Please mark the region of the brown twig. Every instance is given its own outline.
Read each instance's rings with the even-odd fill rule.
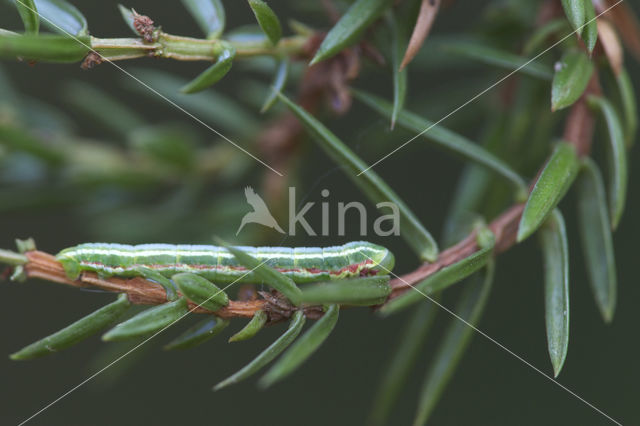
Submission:
[[[141,278],[126,279],[113,277],[109,278],[100,278],[96,273],[84,272],[76,281],[68,278],[61,264],[52,255],[39,251],[31,251],[25,254],[29,260],[24,266],[27,277],[36,278],[82,288],[93,287],[115,292],[126,293],[133,304],[150,305],[162,304],[167,301],[165,290],[159,285]],[[267,300],[250,300],[248,301],[230,301],[228,305],[215,312],[217,316],[224,318],[239,317],[252,317],[256,311],[267,308]],[[196,313],[212,313],[190,301],[189,308]]]

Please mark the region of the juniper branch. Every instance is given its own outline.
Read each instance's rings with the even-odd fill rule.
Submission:
[[[586,100],[589,95],[599,94],[601,91],[597,73],[593,74],[587,88],[581,98],[572,106],[565,124],[563,139],[575,147],[579,157],[589,156],[593,137],[594,119],[593,114],[589,108]],[[441,252],[436,261],[424,264],[414,271],[399,277],[391,281],[392,291],[389,300],[395,298],[408,290],[414,285],[447,266],[466,258],[479,249],[477,243],[474,232],[453,247]],[[499,254],[509,249],[515,245],[519,224],[525,204],[520,202],[507,209],[488,225],[496,237],[495,253]]]
[[[84,272],[78,280],[72,280],[67,277],[62,266],[52,255],[38,251],[29,251],[22,255],[4,250],[0,254],[0,262],[11,265],[23,265],[27,277],[40,279],[78,287],[95,287],[114,292],[126,293],[133,304],[154,305],[165,303],[167,299],[165,290],[159,285],[139,277],[130,279],[116,278],[102,278],[91,272]],[[424,264],[415,270],[391,281],[392,292],[387,302],[407,291],[414,285],[447,266],[465,259],[479,249],[475,231],[457,244],[441,252],[436,261]],[[575,147],[580,156],[589,156],[593,133],[594,118],[586,103],[586,98],[590,95],[601,93],[597,75],[594,74],[587,89],[581,99],[574,104],[565,123],[564,139]],[[512,248],[516,243],[518,226],[525,204],[517,203],[506,210],[488,225],[496,237],[495,253],[499,254]],[[229,305],[217,311],[216,315],[223,318],[242,317],[251,317],[259,310],[270,312],[269,306],[275,303],[266,297],[266,299],[246,301],[230,301]],[[196,313],[212,313],[190,301],[190,309]],[[314,318],[321,315],[316,308],[310,308],[304,313]],[[274,311],[275,316],[284,317],[280,300],[277,307]],[[290,314],[295,309],[291,305]]]

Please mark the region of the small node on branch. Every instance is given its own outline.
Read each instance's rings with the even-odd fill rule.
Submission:
[[[154,25],[154,21],[149,17],[145,15],[138,14],[135,10],[132,10],[133,14],[133,25],[135,29],[140,35],[146,43],[151,43],[155,42],[157,38],[156,29]]]
[[[104,61],[103,60],[102,56],[97,53],[93,51],[92,51],[87,54],[87,55],[81,64],[81,68],[84,70],[88,70],[93,68],[95,66],[100,64]]]

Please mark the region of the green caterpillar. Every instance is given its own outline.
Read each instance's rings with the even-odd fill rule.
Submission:
[[[72,279],[76,279],[82,271],[92,271],[104,276],[132,277],[140,275],[140,268],[150,269],[158,272],[168,278],[178,273],[189,272],[216,283],[229,283],[237,281],[244,283],[259,283],[260,279],[253,273],[249,273],[226,248],[212,245],[184,245],[154,244],[132,245],[97,243],[87,243],[62,250],[57,256],[64,268],[67,275]],[[387,275],[394,265],[394,256],[388,249],[368,242],[351,242],[344,245],[324,248],[315,247],[297,248],[273,247],[237,247],[248,254],[289,277],[296,283],[326,281],[353,277],[377,275]]]

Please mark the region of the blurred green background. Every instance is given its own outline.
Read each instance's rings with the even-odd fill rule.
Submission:
[[[160,346],[182,331],[194,318],[184,320],[36,417],[31,423],[44,425],[183,424],[190,423],[236,425],[261,424],[365,424],[376,386],[401,332],[408,313],[381,320],[366,309],[343,310],[339,324],[327,343],[294,375],[266,392],[257,389],[253,379],[213,394],[211,386],[243,366],[282,332],[282,326],[268,328],[251,341],[227,345],[226,338],[245,323],[236,319],[222,337],[186,352],[163,352]],[[640,292],[633,270],[638,254],[640,199],[635,168],[640,155],[637,148],[630,156],[630,185],[628,207],[615,238],[619,286],[618,306],[613,324],[606,326],[601,321],[586,279],[576,227],[572,193],[562,205],[570,235],[571,273],[571,330],[569,354],[558,381],[623,424],[640,424],[637,406],[640,379],[637,305]],[[531,425],[548,424],[594,425],[611,424],[604,417],[482,336],[476,335],[434,414],[431,424]],[[193,203],[178,201],[175,216],[163,216],[167,194],[155,194],[154,199],[130,200],[138,214],[116,219],[93,206],[78,205],[71,199],[53,207],[16,210],[0,205],[0,248],[14,248],[14,238],[34,237],[39,249],[54,253],[67,246],[97,239],[122,242],[210,242],[213,235],[233,235],[244,210],[213,228],[194,228],[186,218]],[[541,259],[534,241],[529,241],[500,256],[492,295],[479,328],[547,374],[553,374],[546,349]],[[225,143],[179,112],[135,91],[127,77],[107,64],[85,72],[76,65],[5,63],[1,65],[16,91],[53,106],[71,119],[79,135],[119,142],[65,101],[65,82],[77,80],[92,84],[131,106],[151,123],[179,122],[206,143]],[[12,362],[5,356],[0,363],[1,424],[17,424],[125,352],[127,347],[101,343],[97,336],[62,353],[34,361]],[[2,335],[0,353],[6,355],[113,300],[113,295],[84,291],[32,280],[22,284],[2,282],[0,296]],[[376,168],[433,232],[438,236],[462,164],[418,140]],[[478,66],[466,70],[410,74],[409,105],[433,121],[502,76],[506,72]],[[369,163],[411,136],[401,131],[388,132],[388,122],[357,104],[345,117],[322,119]],[[303,150],[296,181],[298,197],[319,202],[321,188],[331,190],[331,202],[365,200],[328,158],[310,143]],[[452,318],[441,311],[418,364],[394,412],[392,424],[408,424],[413,417],[418,390],[441,331]],[[135,0],[126,5],[151,16],[166,32],[198,36],[198,30],[180,3]],[[455,2],[440,15],[434,34],[468,32],[478,27],[489,2]],[[91,34],[105,37],[130,36],[113,1],[76,4],[88,18]],[[490,108],[498,89],[443,124],[478,141],[484,129],[483,108]],[[265,171],[259,167],[224,187],[213,185],[204,192],[215,211],[228,209],[229,197],[240,197],[246,184],[259,189]],[[322,28],[328,22],[304,2],[272,2],[280,17],[294,17]],[[144,67],[164,70],[188,78],[201,70],[203,65],[146,59],[120,64],[126,68]],[[240,66],[213,89],[242,102],[252,89],[245,86],[247,76]],[[340,244],[358,236],[355,228],[342,238],[281,238],[278,233],[268,234],[263,244],[302,245]],[[398,260],[396,273],[408,272],[418,261],[399,238],[370,238],[392,249]],[[254,22],[246,3],[226,1],[228,28]],[[386,70],[368,73],[355,84],[360,87],[386,87],[379,91],[389,97],[391,90]],[[0,4],[0,27],[18,29],[21,24],[11,5]],[[627,63],[636,87],[640,87],[639,66],[627,57]],[[14,194],[15,199],[1,198],[3,203],[19,202],[30,194]],[[308,215],[313,226],[320,229],[320,214]],[[440,58],[422,55],[422,60],[436,63]],[[450,294],[443,302],[452,307],[455,301]],[[149,235],[145,241],[136,241],[136,235]],[[0,191],[11,187],[11,183],[2,182]],[[234,141],[239,135],[225,132]],[[179,197],[179,186],[170,190]],[[251,148],[251,140],[239,142]]]

